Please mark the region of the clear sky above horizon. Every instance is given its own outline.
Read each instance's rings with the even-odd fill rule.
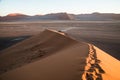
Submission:
[[[72,13],[76,14],[87,13],[97,12],[106,13],[120,13],[120,0],[0,0],[0,16],[4,16],[10,13],[21,13],[30,15],[41,14],[53,13],[62,12]]]

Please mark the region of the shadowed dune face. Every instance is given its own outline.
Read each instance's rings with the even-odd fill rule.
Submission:
[[[76,80],[81,78],[84,71],[85,61],[86,61],[86,57],[88,54],[88,46],[86,43],[80,42],[77,41],[71,38],[67,35],[62,33],[63,32],[59,32],[52,30],[45,30],[40,34],[32,37],[9,48],[1,52],[3,52],[0,56],[0,69],[1,73],[0,78],[2,80],[35,80],[41,80],[39,79],[46,80]],[[18,72],[16,72],[17,69]],[[85,54],[80,54],[83,53]],[[14,72],[15,69],[15,73]],[[10,76],[9,74],[10,72]],[[6,62],[8,63],[5,63]],[[20,67],[21,66],[23,67]]]
[[[63,32],[59,32],[52,30],[46,30],[41,33],[28,39],[10,47],[2,51],[1,50],[0,57],[0,73],[2,73],[14,68],[21,66],[24,64],[28,63],[35,59],[39,59],[41,57],[47,56],[51,54],[55,53],[70,46],[75,44],[78,43],[78,42],[73,39],[69,38],[69,36],[66,36],[68,35],[61,33]]]

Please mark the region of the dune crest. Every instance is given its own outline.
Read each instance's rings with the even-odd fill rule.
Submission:
[[[93,46],[89,44],[89,54],[86,60],[87,65],[85,67],[85,71],[83,75],[83,80],[103,80],[102,75],[102,74],[106,73],[105,72],[100,65],[101,62],[102,61],[97,58],[96,48],[95,50]]]
[[[0,80],[81,80],[79,79],[86,80],[108,80],[106,79],[113,80],[120,80],[120,78],[118,74],[120,73],[120,69],[118,69],[120,65],[120,62],[112,57],[103,51],[91,44],[88,44],[83,42],[79,42],[73,39],[65,33],[64,33],[60,31],[50,30],[48,29],[39,34],[21,42],[5,50],[4,49],[0,55]]]

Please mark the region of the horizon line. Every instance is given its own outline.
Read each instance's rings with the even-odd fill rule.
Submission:
[[[53,14],[62,13],[73,14],[77,15],[84,14],[96,14],[94,13],[99,14],[120,14],[120,13],[116,13],[108,12],[96,12],[84,13],[75,13],[63,12],[53,12],[41,14],[38,13],[34,14],[21,13],[23,12],[19,13],[21,12],[12,12],[14,13],[9,13],[5,15],[0,15],[2,17],[6,16],[10,14],[21,14],[31,16],[42,15]]]

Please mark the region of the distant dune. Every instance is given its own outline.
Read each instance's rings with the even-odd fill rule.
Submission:
[[[115,21],[113,20],[117,21],[115,20],[120,20],[120,14],[108,13],[94,13],[90,14],[83,14],[75,15],[75,19],[85,21]]]
[[[120,65],[120,61],[119,61],[106,53],[95,46],[94,45],[78,41],[69,37],[69,35],[60,31],[50,30],[47,29],[39,34],[10,47],[2,51],[0,55],[0,80],[120,80],[120,75],[119,77],[120,71],[119,67]]]
[[[26,16],[28,15],[17,13],[13,13],[6,15],[9,17],[20,16]]]
[[[70,20],[74,19],[74,16],[71,15],[66,13],[56,13],[43,15],[39,15],[31,16],[23,14],[17,13],[14,13],[10,14],[6,15],[8,16],[0,17],[0,21],[4,21],[2,22],[7,21],[33,21],[46,20]]]
[[[71,14],[67,13],[63,12],[65,13],[54,13],[42,15],[39,15],[31,16],[19,13],[13,13],[6,15],[8,16],[0,17],[0,21],[2,22],[11,21],[32,21],[47,20],[73,20],[88,21],[113,21],[120,20],[120,14],[108,13],[99,13],[85,14],[81,14],[75,15],[77,14]]]

